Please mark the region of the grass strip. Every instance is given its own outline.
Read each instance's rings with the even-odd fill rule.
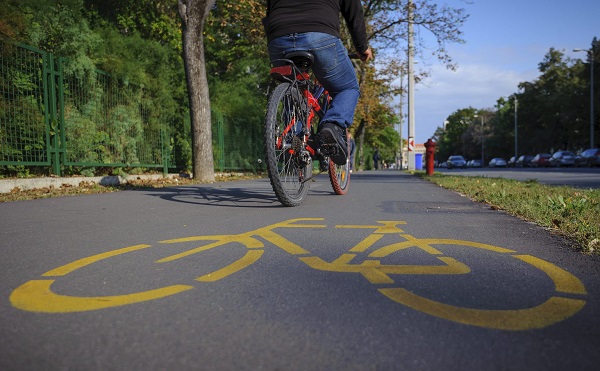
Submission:
[[[556,232],[570,240],[578,250],[588,253],[600,254],[600,189],[579,189],[563,186],[552,186],[540,184],[537,180],[519,181],[501,178],[473,177],[439,174],[428,176],[423,172],[415,172],[415,174],[444,188],[459,192],[475,201],[488,204],[493,208],[502,210],[507,213],[532,222]]]

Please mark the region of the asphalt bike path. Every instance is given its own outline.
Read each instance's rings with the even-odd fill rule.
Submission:
[[[352,174],[349,193],[336,197],[325,174],[317,176],[303,205],[289,209],[278,204],[267,179],[24,201],[0,204],[0,339],[0,370],[46,369],[126,370],[276,370],[415,370],[434,369],[457,370],[595,370],[600,361],[600,260],[574,252],[565,242],[548,231],[399,171],[373,171]]]

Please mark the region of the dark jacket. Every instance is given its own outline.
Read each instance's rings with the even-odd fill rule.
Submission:
[[[268,41],[288,34],[310,32],[321,32],[340,37],[340,19],[339,14],[341,13],[346,21],[351,34],[354,46],[357,52],[362,53],[367,50],[368,46],[363,10],[360,0],[268,0],[267,11],[267,17],[263,18],[263,23]]]

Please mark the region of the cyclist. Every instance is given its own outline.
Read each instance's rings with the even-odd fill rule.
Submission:
[[[318,80],[328,91],[333,100],[318,128],[322,142],[338,148],[329,155],[336,165],[343,165],[347,162],[348,153],[346,130],[352,123],[357,102],[360,94],[358,83],[354,69],[340,38],[340,13],[343,15],[351,35],[355,49],[361,60],[367,61],[373,57],[371,49],[368,45],[363,10],[360,0],[267,0],[267,15],[263,20],[268,42],[269,58],[275,65],[286,53],[294,51],[309,51],[315,56],[313,71]]]

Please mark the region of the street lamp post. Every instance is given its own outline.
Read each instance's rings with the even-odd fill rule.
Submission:
[[[484,138],[485,140],[484,133],[484,118],[482,114],[481,117],[481,166],[484,167],[484,162],[485,164],[484,157]]]
[[[595,114],[594,107],[594,49],[593,47],[590,49],[573,49],[574,52],[590,52],[590,72],[591,70],[590,77],[590,148],[594,148],[594,112]]]
[[[515,145],[514,143],[515,151],[515,164],[518,158],[518,128],[517,124],[518,108],[518,100],[516,95],[515,93],[514,100],[514,127]]]
[[[484,167],[484,119],[483,115],[480,116],[481,120],[481,132],[480,136],[481,144],[481,166]],[[474,118],[477,118],[478,116],[479,115],[474,115]]]

